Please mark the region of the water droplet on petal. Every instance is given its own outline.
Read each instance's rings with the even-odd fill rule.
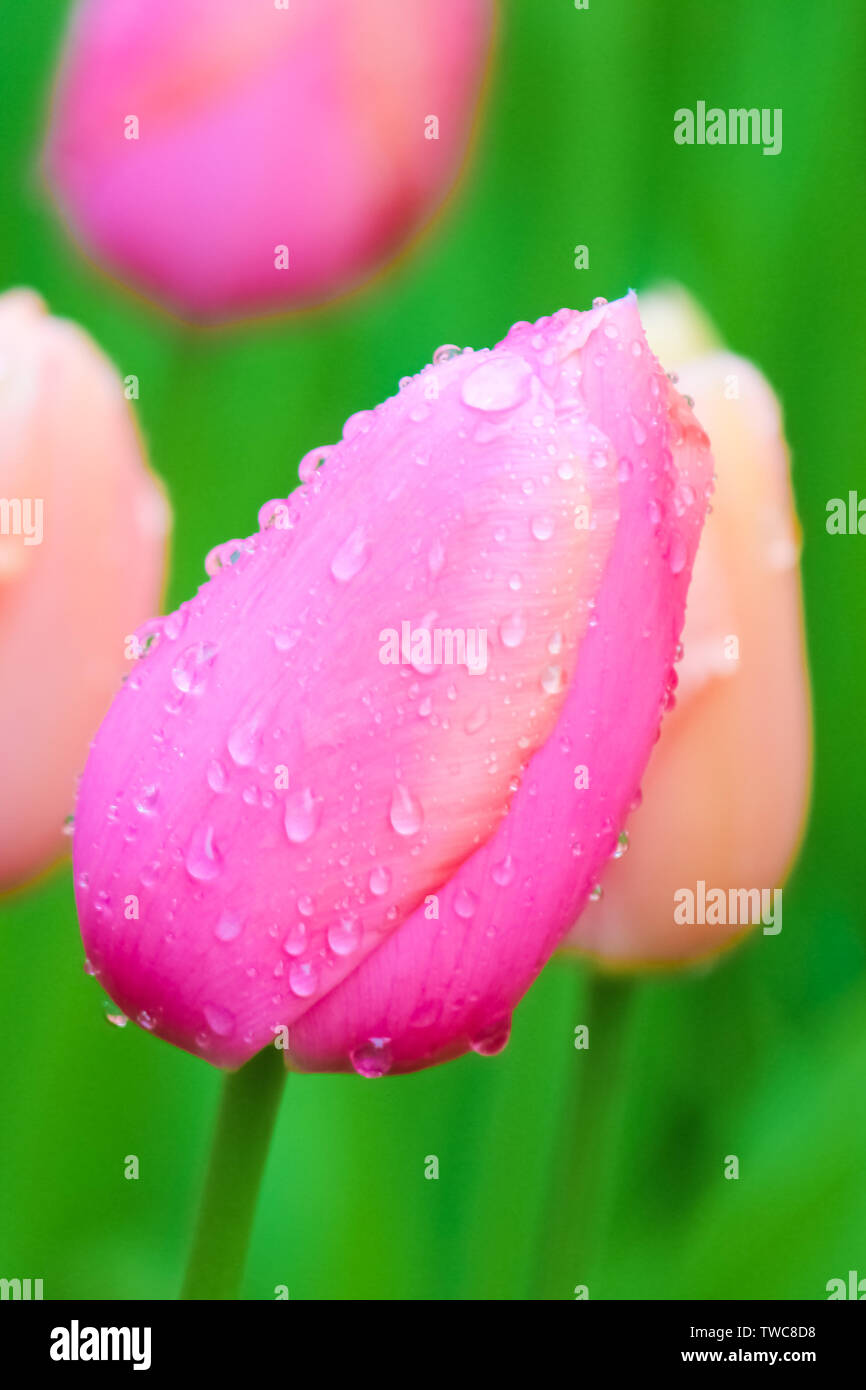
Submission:
[[[290,956],[301,956],[307,948],[307,930],[304,922],[296,922],[290,929],[283,943],[283,951]]]
[[[687,549],[685,541],[679,532],[673,531],[670,537],[668,552],[668,562],[672,574],[678,574],[683,570],[687,559]]]
[[[316,992],[319,982],[319,974],[318,967],[314,961],[294,961],[289,971],[289,984],[292,991],[297,997],[308,998]]]
[[[235,1017],[233,1013],[224,1007],[208,1003],[202,1007],[206,1022],[211,1031],[221,1037],[228,1036],[233,1031],[235,1024]]]
[[[553,518],[547,515],[533,517],[530,528],[534,538],[541,541],[549,539],[553,535],[554,529],[554,523]]]
[[[183,693],[197,693],[203,690],[218,650],[214,644],[200,641],[185,649],[181,654],[172,669],[172,680],[176,688]]]
[[[391,885],[392,879],[392,875],[386,867],[378,866],[371,871],[369,878],[369,889],[372,894],[377,897],[384,896],[388,891]]]
[[[339,548],[332,560],[330,568],[333,576],[339,582],[348,582],[362,569],[369,556],[369,546],[364,528],[356,527]]]
[[[144,815],[154,815],[155,809],[159,794],[159,790],[157,786],[153,784],[142,787],[138,795],[135,799],[135,804],[138,811]]]
[[[488,722],[488,709],[486,705],[480,705],[466,720],[464,726],[466,732],[470,734],[478,732]]]
[[[276,630],[273,634],[273,640],[276,651],[285,652],[291,650],[297,643],[301,635],[300,629],[294,628],[282,628]]]
[[[227,746],[230,755],[235,764],[242,767],[248,766],[254,762],[258,753],[260,742],[260,725],[258,719],[251,719],[233,728],[228,737]]]
[[[415,834],[420,830],[423,823],[423,811],[420,804],[403,783],[395,783],[389,815],[391,825],[397,834],[407,837]]]
[[[186,855],[186,868],[191,877],[198,881],[209,881],[214,879],[220,874],[222,866],[221,857],[214,842],[214,831],[211,825],[201,825],[194,830]]]
[[[629,847],[629,837],[627,832],[623,831],[618,836],[611,858],[618,859],[624,856]]]
[[[473,1051],[482,1056],[493,1056],[503,1051],[509,1040],[511,1029],[511,1015],[506,1015],[477,1033],[470,1041],[470,1045]]]
[[[510,354],[496,354],[472,371],[463,382],[461,393],[463,402],[471,408],[487,412],[493,412],[513,409],[528,398],[532,377],[531,367],[521,358]]]
[[[285,799],[284,824],[287,837],[292,844],[302,844],[309,840],[316,831],[319,817],[319,810],[309,787],[300,791],[292,793]]]
[[[513,858],[510,854],[493,866],[491,870],[491,876],[497,885],[503,887],[508,886],[514,879],[516,871]]]
[[[242,927],[241,919],[234,912],[224,911],[219,918],[214,928],[214,934],[219,941],[228,942],[236,939],[240,934]]]
[[[476,913],[478,902],[477,897],[469,890],[461,887],[455,896],[453,907],[455,914],[463,920],[470,920]]]
[[[515,612],[504,619],[499,626],[500,639],[505,647],[512,649],[518,647],[524,639],[527,629],[526,621],[523,615]]]
[[[215,792],[219,793],[225,790],[227,783],[227,778],[225,769],[219,760],[211,760],[208,766],[206,777],[209,787]]]
[[[439,1021],[442,1011],[442,1002],[437,999],[430,999],[422,1002],[415,1010],[409,1019],[409,1026],[413,1028],[429,1028]]]
[[[299,480],[303,483],[310,481],[320,464],[324,463],[328,456],[332,451],[332,446],[319,446],[307,452],[300,461],[298,467]]]
[[[330,925],[327,932],[327,942],[331,951],[338,956],[346,956],[357,950],[361,941],[361,929],[357,918],[351,915],[346,915]]]
[[[564,686],[564,681],[562,668],[558,666],[552,665],[545,668],[542,674],[541,681],[541,686],[544,692],[549,695],[553,695],[561,692]]]
[[[455,345],[451,344],[446,344],[439,347],[434,351],[432,359],[433,365],[438,366],[460,354],[461,349]]]
[[[350,1061],[357,1074],[367,1079],[377,1079],[387,1074],[392,1064],[391,1040],[386,1037],[371,1038],[350,1052]]]

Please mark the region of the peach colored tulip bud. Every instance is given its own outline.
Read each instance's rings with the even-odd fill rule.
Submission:
[[[10,887],[43,868],[64,848],[63,825],[73,808],[76,776],[84,766],[90,742],[124,673],[131,670],[129,637],[158,602],[165,561],[168,509],[160,488],[146,466],[123,384],[114,369],[83,331],[71,323],[50,317],[36,294],[15,289],[0,296],[0,670],[0,729],[0,887]]]
[[[88,0],[75,11],[56,92],[46,153],[48,182],[78,241],[109,272],[183,316],[213,321],[322,301],[356,286],[395,253],[440,204],[458,172],[467,144],[491,35],[492,0],[291,0],[291,5],[260,0]]]
[[[767,382],[753,365],[723,350],[706,318],[683,290],[674,289],[642,297],[641,310],[649,341],[665,366],[676,370],[679,390],[691,398],[712,443],[717,479],[710,515],[701,540],[688,602],[676,702],[645,775],[641,805],[630,818],[628,854],[607,869],[602,898],[574,927],[567,944],[617,965],[673,964],[706,956],[741,936],[751,925],[773,935],[782,927],[780,887],[803,830],[810,778],[811,746],[808,674],[805,657],[799,567],[799,535],[779,406]],[[748,890],[762,890],[760,913],[755,911],[757,900]]]

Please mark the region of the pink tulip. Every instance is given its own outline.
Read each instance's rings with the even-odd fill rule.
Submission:
[[[373,273],[428,219],[456,178],[467,144],[491,36],[492,0],[291,0],[291,5],[259,0],[83,0],[75,14],[56,91],[46,154],[48,182],[78,241],[108,271],[182,315],[210,321],[296,307],[344,293]]]
[[[10,887],[47,866],[68,844],[61,831],[74,806],[76,776],[83,768],[90,740],[109,705],[122,674],[130,670],[124,643],[159,601],[165,559],[168,510],[159,487],[147,469],[123,386],[115,370],[84,332],[71,323],[51,318],[34,292],[15,289],[0,296],[0,644],[0,725],[4,732],[0,754],[0,887]]]
[[[712,472],[705,434],[646,346],[633,294],[622,300],[515,326],[494,351],[438,352],[433,363],[375,410],[352,417],[324,463],[287,502],[266,505],[259,534],[216,553],[224,566],[163,627],[162,637],[118,696],[94,743],[78,801],[75,857],[78,906],[87,956],[107,992],[145,1027],[221,1066],[236,1068],[288,1026],[293,1065],[382,1075],[505,1045],[510,1012],[578,914],[615,843],[660,725]],[[418,640],[417,631],[466,635],[466,666]],[[386,638],[410,624],[401,652]]]
[[[606,872],[603,899],[575,925],[568,944],[618,965],[674,964],[709,955],[742,936],[742,924],[676,921],[673,895],[686,888],[695,895],[696,917],[700,882],[725,894],[727,920],[731,889],[775,891],[784,879],[802,833],[809,789],[811,754],[808,672],[805,659],[799,569],[799,535],[779,406],[768,384],[754,366],[722,349],[711,326],[683,291],[672,290],[641,298],[641,309],[650,342],[666,364],[677,368],[680,389],[694,398],[696,411],[712,438],[717,479],[712,511],[702,538],[690,591],[676,701],[644,779],[642,803],[629,825],[631,841],[627,855]]]

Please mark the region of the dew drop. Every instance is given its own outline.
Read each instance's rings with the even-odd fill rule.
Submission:
[[[474,734],[484,727],[488,720],[488,709],[486,705],[481,705],[467,718],[464,725],[465,731],[469,734]]]
[[[462,400],[468,407],[487,412],[493,412],[513,409],[528,398],[532,376],[532,370],[522,358],[509,354],[496,355],[473,370],[464,380],[461,391]]]
[[[201,825],[194,830],[186,855],[186,867],[190,876],[197,881],[209,881],[215,879],[221,871],[222,861],[215,844],[213,827],[209,825]]]
[[[526,621],[522,614],[516,612],[503,619],[499,626],[499,635],[504,647],[512,649],[518,647],[524,639],[527,628]]]
[[[476,913],[478,902],[477,897],[467,889],[461,887],[455,895],[453,906],[455,914],[463,920],[470,920]]]
[[[283,942],[283,951],[289,956],[301,956],[307,948],[307,928],[303,922],[296,922],[290,929]]]
[[[544,692],[549,695],[554,695],[560,693],[564,686],[564,681],[562,668],[557,665],[552,665],[545,668],[542,674],[541,681],[541,686]]]
[[[319,815],[317,806],[310,789],[306,788],[301,791],[291,793],[285,800],[284,823],[286,835],[292,844],[302,844],[310,840],[317,828]]]
[[[471,1049],[481,1056],[494,1056],[503,1051],[509,1041],[511,1029],[511,1015],[505,1015],[475,1035],[470,1041]]]
[[[225,1037],[231,1034],[235,1025],[235,1015],[226,1008],[207,1002],[203,1007],[204,1016],[209,1029],[218,1036]]]
[[[369,557],[369,548],[364,527],[357,527],[350,534],[337,551],[332,560],[330,568],[332,576],[339,582],[349,582],[363,567]]]
[[[416,834],[420,830],[423,823],[423,811],[420,804],[403,783],[397,782],[394,787],[389,815],[390,823],[397,834],[406,837]]]
[[[228,737],[227,744],[228,751],[232,759],[237,766],[246,767],[253,763],[258,753],[260,742],[260,726],[258,720],[252,719],[233,728]]]
[[[227,775],[224,767],[219,760],[214,759],[209,762],[206,776],[208,784],[212,791],[220,793],[225,790],[227,783]]]
[[[235,940],[240,934],[242,927],[241,920],[234,912],[224,911],[219,918],[214,928],[214,935],[220,942],[229,942]]]
[[[494,865],[491,870],[491,876],[493,880],[498,886],[503,887],[510,885],[513,881],[515,876],[516,870],[512,856],[509,854],[505,858]]]
[[[452,344],[446,344],[437,348],[433,353],[432,362],[434,366],[440,365],[459,355],[462,349]]]
[[[376,866],[370,873],[368,884],[369,890],[373,896],[380,897],[385,895],[390,888],[392,880],[392,875],[388,868],[381,866]]]
[[[316,992],[319,982],[319,974],[317,964],[313,961],[302,962],[297,960],[292,963],[289,973],[289,984],[292,991],[297,997],[308,998]]]
[[[318,468],[327,458],[332,451],[332,446],[319,446],[307,452],[300,461],[298,465],[299,480],[303,483],[309,482]]]
[[[155,809],[159,794],[158,786],[150,784],[143,787],[140,791],[135,800],[136,809],[143,815],[154,815]]]
[[[361,928],[357,918],[351,915],[345,915],[329,926],[327,933],[327,942],[330,949],[335,955],[342,957],[348,956],[358,949],[361,941]]]
[[[415,1010],[411,1016],[409,1022],[410,1027],[419,1029],[428,1028],[436,1024],[441,1016],[442,1010],[441,1000],[431,999],[422,1002]]]
[[[392,1065],[391,1039],[386,1037],[378,1037],[369,1039],[349,1053],[351,1065],[357,1074],[367,1079],[377,1079],[387,1075]]]
[[[548,539],[553,535],[554,529],[554,523],[552,517],[546,515],[533,517],[530,528],[533,536],[536,540],[543,541]]]
[[[629,837],[627,831],[621,831],[618,836],[616,843],[611,856],[614,859],[620,859],[625,855],[629,847]]]
[[[668,551],[668,564],[672,574],[678,574],[684,569],[687,558],[687,547],[681,534],[677,531],[672,531]]]
[[[204,689],[209,673],[217,654],[217,647],[211,643],[200,641],[187,648],[181,654],[172,669],[172,680],[176,688],[183,693],[197,693]]]

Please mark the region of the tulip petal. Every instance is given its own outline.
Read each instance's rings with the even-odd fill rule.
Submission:
[[[632,967],[685,963],[713,954],[743,935],[742,923],[681,923],[674,916],[675,893],[684,888],[695,894],[699,880],[710,890],[772,889],[782,882],[802,833],[809,786],[811,754],[809,697],[799,576],[799,537],[780,411],[770,386],[752,364],[717,348],[690,361],[674,357],[682,389],[690,393],[712,438],[719,482],[696,562],[685,628],[677,700],[643,784],[643,803],[633,817],[629,855],[606,874],[604,900],[577,924],[567,943],[609,965]],[[688,302],[657,305],[665,339],[685,352],[705,345],[692,339]]]
[[[437,919],[419,909],[353,975],[305,1015],[290,1032],[293,1064],[308,1070],[383,1069],[407,1071],[458,1055],[471,1047],[482,1053],[495,1052],[507,1040],[510,1012],[577,916],[614,847],[653,745],[669,694],[674,656],[683,621],[687,587],[706,509],[712,469],[707,437],[646,346],[634,295],[610,305],[602,303],[587,314],[562,314],[514,329],[503,345],[526,356],[552,393],[563,421],[582,406],[611,445],[613,465],[600,456],[589,472],[590,490],[602,489],[608,469],[616,468],[619,520],[593,612],[556,730],[534,757],[506,819],[495,834],[440,888]]]
[[[207,321],[296,307],[344,292],[375,271],[418,227],[443,197],[455,176],[467,142],[493,25],[491,0],[335,0],[293,0],[286,6],[236,0],[89,0],[75,11],[55,94],[45,156],[47,180],[78,241],[108,270],[183,316]]]
[[[0,399],[0,490],[4,511],[0,545],[0,723],[8,733],[0,749],[0,888],[14,886],[48,866],[68,844],[61,831],[75,804],[75,779],[85,760],[90,740],[129,662],[124,643],[158,602],[164,574],[170,511],[158,484],[147,468],[128,400],[116,371],[83,331],[71,323],[50,317],[37,294],[15,289],[0,296],[0,356],[6,367]],[[13,510],[7,526],[6,509],[22,506],[27,536]]]
[[[563,705],[614,533],[616,460],[585,408],[561,412],[542,381],[542,365],[507,343],[493,352],[465,353],[430,366],[375,411],[353,416],[325,463],[287,503],[264,508],[265,529],[246,542],[231,542],[224,567],[163,626],[158,641],[118,696],[96,739],[80,790],[75,845],[79,913],[88,958],[107,991],[124,1010],[163,1037],[220,1065],[237,1066],[333,990],[499,827],[528,761],[552,733]],[[478,670],[403,642],[404,622],[414,632],[486,635],[486,666]],[[398,660],[389,660],[388,632],[399,634]]]

